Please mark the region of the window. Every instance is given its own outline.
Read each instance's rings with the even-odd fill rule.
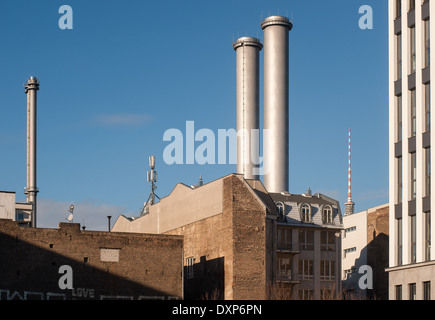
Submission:
[[[397,242],[397,265],[402,265],[403,261],[402,260],[402,219],[396,219],[396,223],[397,237],[396,236]]]
[[[416,153],[414,153],[410,155],[411,159],[411,179],[410,192],[411,192],[410,196],[411,200],[417,199],[416,198],[416,174],[417,176],[416,167]]]
[[[402,39],[401,34],[400,34],[396,36],[396,47],[397,55],[396,76],[396,80],[398,80],[402,78]]]
[[[292,279],[291,272],[291,259],[289,258],[278,258],[277,261],[277,268],[278,268],[277,272],[278,276],[278,280],[285,281],[287,280],[288,281]]]
[[[344,270],[344,279],[348,279],[348,276],[349,278],[351,274],[356,272],[356,268],[352,268],[350,269]]]
[[[313,290],[303,289],[301,290],[299,290],[299,299],[302,300],[313,300]]]
[[[415,0],[409,0],[409,9],[410,11],[415,9]]]
[[[431,257],[430,253],[431,243],[431,212],[429,211],[424,214],[425,220],[425,228],[424,226],[425,234],[425,244],[424,242],[425,248],[425,259],[426,261],[430,261]]]
[[[431,185],[430,187],[431,169],[431,165],[430,148],[428,148],[424,150],[425,156],[425,197],[430,196],[431,192],[430,194]]]
[[[299,244],[300,250],[313,250],[314,248],[314,231],[312,230],[299,230]]]
[[[335,232],[333,231],[321,231],[321,250],[328,251],[335,251]]]
[[[344,253],[345,258],[348,253],[356,252],[356,247],[352,247],[352,248],[345,249],[344,252]]]
[[[305,203],[301,205],[301,213],[300,211],[301,216],[301,220],[304,222],[311,222],[311,206]]]
[[[425,127],[425,132],[429,132],[430,130],[430,84],[428,84],[424,86],[425,88]]]
[[[402,300],[402,286],[400,285],[396,285],[395,288],[395,299],[398,300]]]
[[[414,283],[410,283],[409,286],[409,300],[416,300],[416,284]]]
[[[324,206],[322,212],[322,219],[324,224],[332,224],[333,222],[333,211],[331,206],[327,205],[328,206]]]
[[[403,185],[402,176],[402,158],[400,157],[398,158],[397,159],[397,199],[397,203],[402,203],[403,193],[403,188],[402,183]]]
[[[335,280],[335,261],[321,261],[320,272],[320,280],[326,281]]]
[[[411,128],[410,137],[412,137],[416,136],[416,94],[415,90],[411,90],[410,93],[410,105],[411,119],[410,130]]]
[[[279,217],[284,217],[285,213],[285,207],[283,203],[281,202],[277,202],[276,204],[277,212]]]
[[[430,281],[425,281],[427,282],[423,282],[423,300],[430,300]]]
[[[425,67],[429,67],[430,65],[430,20],[426,20],[425,22],[424,20],[424,38],[425,54],[425,58],[424,56],[425,62]]]
[[[401,0],[396,0],[396,12],[395,10],[396,15],[396,19],[400,17],[401,17]]]
[[[312,280],[313,278],[313,260],[299,260],[299,271],[302,276],[302,279],[305,280]]]
[[[195,259],[194,257],[190,257],[186,259],[186,279],[193,279],[194,275],[194,267]]]
[[[397,97],[396,98],[396,102],[397,104],[396,106],[397,110],[396,108],[397,115],[396,113],[397,123],[397,130],[396,134],[397,138],[396,137],[397,142],[403,141],[402,140],[402,98],[403,97],[399,96]]]
[[[356,231],[356,226],[352,226],[354,227],[350,227],[345,229],[345,233],[347,233],[351,232]]]
[[[410,72],[411,74],[415,72],[416,70],[416,55],[415,32],[415,28],[413,27],[414,28],[410,28]]]
[[[277,233],[278,237],[278,241],[277,245],[278,249],[284,249],[291,250],[292,248],[292,229],[282,228],[278,228]]]
[[[416,216],[414,215],[412,216],[410,216],[410,225],[411,243],[411,263],[415,263],[416,261]]]

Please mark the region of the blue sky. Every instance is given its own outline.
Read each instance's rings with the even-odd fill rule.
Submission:
[[[236,171],[236,165],[165,165],[162,152],[169,143],[162,140],[166,129],[175,128],[185,132],[186,121],[195,121],[195,129],[208,128],[214,131],[236,127],[236,56],[231,43],[240,36],[264,37],[259,22],[269,15],[287,15],[295,22],[290,38],[290,193],[303,193],[309,187],[339,200],[342,206],[347,199],[347,158],[348,128],[352,129],[352,190],[357,212],[388,202],[388,60],[387,1],[372,0],[252,1],[98,1],[70,0],[60,1],[0,0],[0,190],[16,192],[17,201],[23,201],[26,181],[26,97],[22,86],[30,75],[40,77],[41,85],[38,94],[38,147],[39,227],[54,227],[68,215],[69,204],[76,204],[75,219],[93,229],[107,228],[106,215],[136,215],[151,191],[146,179],[149,154],[157,157],[158,184],[157,194],[161,197],[168,195],[177,183],[196,184],[201,173],[206,183]],[[73,30],[60,30],[58,8],[65,3],[73,8]],[[361,5],[371,5],[374,16],[373,30],[361,30],[358,26]],[[261,118],[264,96],[260,90]],[[260,78],[264,74],[261,53]]]

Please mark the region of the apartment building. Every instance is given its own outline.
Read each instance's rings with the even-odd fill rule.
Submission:
[[[275,203],[278,210],[277,225],[277,234],[276,279],[278,286],[289,288],[291,294],[289,298],[297,300],[333,300],[341,298],[341,236],[343,225],[340,207],[337,201],[318,193],[312,194],[309,188],[304,194],[276,193],[270,194]]]
[[[435,6],[432,0],[389,0],[389,131],[390,209],[389,226],[390,230],[389,253],[389,299],[421,300],[435,298],[435,248],[430,245],[435,232],[435,227],[431,215],[435,204],[431,200],[432,189],[431,178],[431,160],[434,154],[430,144],[434,139],[431,128],[434,119],[431,111],[433,87],[430,80],[435,78],[434,70],[431,66],[433,58],[430,54],[430,33],[434,34],[434,24],[430,22],[430,17],[435,15]]]

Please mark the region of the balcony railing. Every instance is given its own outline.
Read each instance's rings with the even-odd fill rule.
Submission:
[[[291,244],[293,243],[287,242],[278,242],[277,245],[277,249],[278,251],[282,251],[294,253],[298,253],[299,251],[298,246]]]
[[[300,274],[292,274],[291,272],[287,272],[283,271],[284,272],[278,272],[277,277],[277,281],[279,282],[298,283],[300,282],[301,278]]]

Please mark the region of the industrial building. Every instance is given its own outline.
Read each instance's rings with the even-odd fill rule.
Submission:
[[[319,194],[313,195],[269,194],[260,180],[245,179],[241,174],[232,174],[198,187],[192,187],[179,183],[169,195],[150,207],[148,213],[139,217],[119,216],[111,232],[134,232],[184,236],[184,282],[186,299],[214,298],[243,300],[248,299],[332,299],[338,295],[340,288],[341,253],[340,238],[342,227],[340,207],[337,202]]]
[[[319,193],[313,195],[310,190],[302,194],[289,194],[289,32],[294,26],[287,17],[270,16],[260,24],[264,34],[264,46],[257,38],[243,37],[233,43],[237,61],[237,131],[244,134],[238,135],[237,152],[237,172],[208,183],[190,187],[179,183],[168,196],[156,201],[154,192],[155,174],[153,156],[149,180],[152,184],[152,193],[139,217],[120,216],[109,233],[80,230],[79,224],[60,224],[58,230],[37,228],[36,198],[38,191],[36,180],[36,95],[40,81],[32,76],[25,87],[27,98],[27,185],[25,189],[28,226],[34,228],[23,228],[11,220],[0,220],[0,237],[4,238],[1,248],[3,256],[17,257],[1,265],[2,276],[0,292],[5,299],[24,298],[31,295],[43,299],[74,299],[78,298],[117,299],[247,299],[337,299],[341,290],[341,232],[343,225],[339,202]],[[57,267],[70,264],[81,272],[78,278],[80,292],[59,292]],[[263,144],[264,164],[260,169],[259,109],[260,88],[259,67],[260,52],[264,49],[264,136]],[[14,193],[0,193],[8,204],[0,213],[7,219],[17,220],[20,206],[15,203]],[[44,280],[35,275],[48,270],[50,275]],[[33,266],[28,270],[23,269],[30,258]],[[101,283],[90,279],[92,272]],[[264,184],[258,179],[264,175]]]
[[[435,246],[430,245],[435,234],[435,225],[431,216],[434,211],[435,202],[431,201],[431,196],[434,192],[431,182],[431,161],[434,157],[430,141],[435,141],[435,137],[431,130],[434,114],[430,112],[433,99],[431,79],[435,79],[433,64],[434,55],[430,55],[430,35],[435,33],[435,27],[430,18],[435,16],[434,2],[427,0],[389,0],[388,32],[389,36],[389,177],[389,230],[389,266],[387,270],[389,275],[389,298],[393,300],[432,300],[435,296]]]
[[[134,232],[184,235],[184,241],[185,299],[212,297],[223,299],[334,299],[339,296],[341,288],[341,210],[338,202],[320,194],[312,195],[310,190],[302,195],[289,194],[289,32],[294,25],[287,17],[272,16],[265,19],[261,24],[264,34],[264,46],[257,38],[241,37],[232,44],[236,53],[237,97],[237,130],[239,134],[237,142],[237,174],[232,174],[209,183],[191,187],[179,183],[169,195],[158,202],[147,206],[142,215],[138,217],[120,216],[113,227],[112,232]],[[263,148],[264,159],[262,171],[259,165],[259,155],[260,145],[257,133],[259,129],[259,54],[264,48],[264,132]],[[264,175],[264,184],[258,179]]]

